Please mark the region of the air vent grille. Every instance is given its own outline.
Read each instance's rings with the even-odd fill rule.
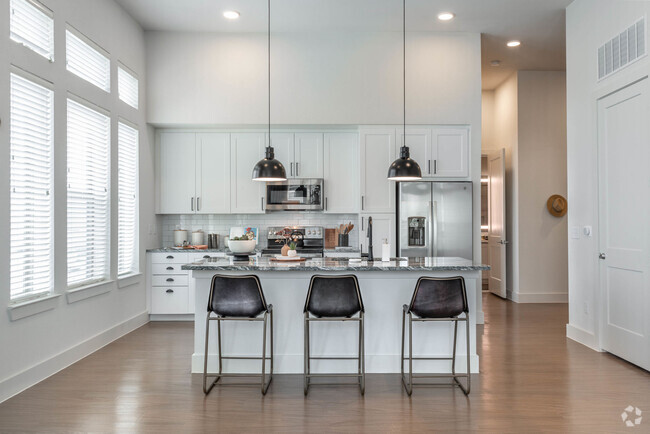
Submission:
[[[644,17],[598,48],[598,80],[601,80],[616,72],[622,68],[634,62],[642,57],[646,54],[646,32],[645,18]]]

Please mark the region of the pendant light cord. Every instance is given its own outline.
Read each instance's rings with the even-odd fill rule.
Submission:
[[[404,141],[403,146],[406,147],[406,0],[403,0],[403,125],[404,129],[403,133],[404,137]]]
[[[271,147],[271,38],[271,28],[270,30],[271,22],[271,15],[270,17],[271,9],[271,0],[268,0],[267,5],[267,15],[268,23],[267,27],[268,57],[268,124],[269,138],[269,142],[268,146]]]

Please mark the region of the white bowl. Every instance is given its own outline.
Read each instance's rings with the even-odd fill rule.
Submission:
[[[256,244],[256,240],[234,240],[230,239],[228,243],[228,246],[233,253],[248,253],[254,251]]]

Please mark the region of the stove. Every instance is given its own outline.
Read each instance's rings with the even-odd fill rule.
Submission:
[[[322,227],[312,226],[308,227],[302,226],[287,226],[283,227],[269,227],[267,235],[267,248],[262,250],[262,256],[268,257],[280,254],[284,243],[280,241],[288,237],[296,243],[298,255],[311,258],[319,258],[323,257],[324,245],[324,230]]]

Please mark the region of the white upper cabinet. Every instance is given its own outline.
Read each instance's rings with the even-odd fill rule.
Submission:
[[[271,145],[274,149],[275,158],[281,162],[285,168],[287,177],[291,179],[294,168],[294,133],[283,133],[273,132],[271,135]],[[265,136],[268,138],[268,132]]]
[[[432,129],[430,161],[431,169],[429,176],[442,178],[453,177],[469,177],[469,128],[452,128],[438,127]]]
[[[252,180],[252,172],[256,163],[264,157],[265,139],[265,133],[233,133],[231,137],[231,194],[230,198],[231,202],[230,212],[240,214],[253,214],[265,212],[264,196],[266,183]]]
[[[396,139],[396,132],[395,128],[387,129],[374,129],[370,128],[362,130],[360,134],[361,158],[360,170],[361,176],[361,212],[370,212],[389,213],[395,211],[395,183],[386,179],[389,167],[397,156]]]
[[[295,178],[323,178],[324,169],[323,162],[324,153],[323,142],[323,133],[295,133],[294,168],[293,166]]]
[[[430,161],[431,147],[431,129],[427,128],[411,128],[407,127],[406,132],[406,144],[409,148],[411,158],[418,163],[421,169],[423,177],[424,177],[431,173],[429,159]],[[397,156],[399,156],[400,149],[404,144],[404,128],[398,128],[399,142],[397,146]]]
[[[359,213],[359,164],[358,133],[324,133],[324,187],[323,185],[325,201],[324,206],[324,213]]]
[[[230,134],[224,133],[201,133],[196,136],[196,200],[195,209],[198,214],[225,214],[230,212],[230,172],[231,168],[230,147]]]
[[[162,132],[159,137],[157,160],[158,169],[159,189],[158,212],[164,214],[189,214],[195,212],[195,202],[196,180],[195,173],[196,151],[196,134],[190,133]]]

